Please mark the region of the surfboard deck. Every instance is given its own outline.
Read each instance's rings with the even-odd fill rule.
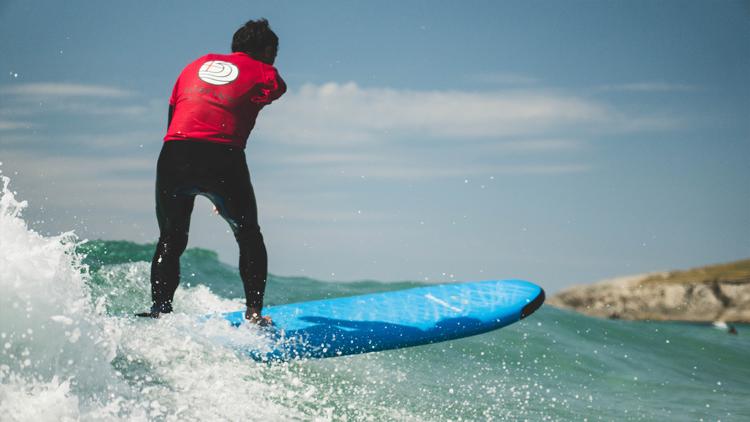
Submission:
[[[394,291],[265,307],[263,313],[273,319],[273,326],[262,330],[268,339],[267,348],[250,347],[242,351],[253,359],[261,361],[283,361],[341,356],[416,346],[476,335],[506,326],[528,316],[542,305],[545,295],[541,287],[525,280],[495,280],[478,282],[445,284]],[[235,327],[246,323],[243,310],[221,315]]]

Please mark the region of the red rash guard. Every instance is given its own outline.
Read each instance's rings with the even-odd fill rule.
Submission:
[[[201,140],[245,148],[248,136],[253,128],[259,111],[266,105],[279,98],[286,90],[286,85],[274,67],[254,59],[244,53],[233,53],[228,55],[208,54],[187,65],[180,75],[175,84],[169,104],[174,107],[174,113],[164,141],[192,139]]]

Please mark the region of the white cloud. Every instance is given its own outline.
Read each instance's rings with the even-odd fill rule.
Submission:
[[[286,155],[282,156],[279,161],[289,164],[302,165],[327,165],[340,163],[365,162],[371,162],[374,158],[371,154],[365,153],[336,153],[338,152],[320,153],[315,152],[313,153]]]
[[[16,121],[0,120],[0,131],[6,130],[25,129],[29,128],[30,124],[28,122]]]
[[[673,118],[656,115],[642,116],[620,110],[609,103],[553,90],[518,91],[506,90],[488,92],[399,90],[388,88],[367,88],[352,83],[307,84],[291,92],[262,113],[253,137],[269,147],[264,153],[262,162],[278,164],[278,170],[317,179],[324,177],[333,179],[343,174],[393,180],[417,180],[487,176],[497,174],[533,175],[563,175],[590,171],[594,167],[581,161],[573,154],[589,145],[592,138],[621,133],[670,129],[681,123]]]
[[[276,171],[288,177],[309,180],[327,179],[333,181],[343,176],[368,179],[393,180],[422,180],[448,178],[487,177],[497,175],[544,175],[555,174],[559,175],[586,172],[590,170],[590,166],[576,163],[558,163],[554,155],[544,153],[577,148],[579,143],[571,141],[541,141],[517,142],[489,144],[481,148],[470,148],[460,145],[450,146],[442,153],[435,155],[427,155],[421,149],[411,150],[394,146],[384,150],[364,148],[358,151],[322,153],[307,153],[303,151],[296,153],[264,156],[263,161],[271,165],[269,171]],[[512,163],[513,160],[503,159],[507,154],[525,154],[522,163]]]
[[[28,119],[32,116],[39,116],[43,114],[59,114],[89,116],[117,116],[129,118],[146,116],[154,110],[143,104],[119,104],[115,105],[107,104],[102,104],[99,100],[83,101],[77,100],[71,101],[67,100],[61,101],[58,99],[48,99],[43,102],[39,102],[35,104],[24,103],[24,105],[15,105],[11,108],[4,109],[0,110],[0,113],[10,118],[17,117]],[[13,122],[17,124],[21,122]]]
[[[134,196],[143,197],[148,200],[152,197],[153,175],[155,164],[153,158],[144,154],[140,156],[107,155],[94,158],[81,156],[63,156],[43,154],[26,151],[4,151],[0,171],[10,174],[19,173],[14,181],[17,185],[29,187],[33,192],[28,199],[39,201],[41,197],[49,197],[59,207],[71,209],[79,208],[83,203],[95,203],[98,210],[137,210],[142,209],[141,201],[133,201]]]
[[[635,92],[680,92],[695,91],[696,87],[690,85],[659,82],[639,82],[637,83],[616,84],[610,85],[604,85],[597,88],[601,91],[612,91]]]
[[[583,142],[578,140],[570,139],[560,139],[556,138],[546,139],[521,139],[498,142],[491,144],[487,149],[498,152],[519,153],[544,152],[551,151],[574,150],[583,147]]]
[[[506,85],[528,85],[536,83],[540,81],[536,78],[521,74],[509,72],[494,72],[490,73],[482,73],[474,76],[473,79],[483,83]]]
[[[507,164],[473,164],[462,159],[459,163],[431,162],[414,163],[402,162],[379,163],[371,166],[342,166],[344,174],[360,175],[372,178],[391,180],[420,180],[442,178],[468,178],[501,175],[560,175],[586,172],[590,170],[590,166],[579,164],[521,164],[517,165]]]
[[[48,136],[28,131],[16,132],[5,135],[0,139],[0,144],[6,148],[21,151],[34,151],[36,155],[53,153],[63,148],[71,153],[79,151],[85,151],[89,154],[133,154],[144,148],[152,148],[156,145],[160,145],[163,133],[157,130],[131,130],[113,131],[109,134],[105,131],[92,131],[90,127],[81,124],[79,132],[62,131],[51,140]]]
[[[0,130],[41,129],[50,127],[47,117],[51,115],[65,115],[66,120],[78,116],[90,118],[81,122],[82,129],[111,124],[106,118],[117,118],[119,123],[126,119],[138,126],[143,126],[144,122],[149,122],[155,116],[157,103],[135,93],[111,86],[61,83],[32,83],[26,84],[0,86],[3,101],[0,105]],[[161,106],[160,111],[164,115],[166,106]],[[139,119],[138,123],[132,120]]]
[[[133,96],[132,92],[115,87],[110,86],[53,82],[55,83],[29,83],[0,87],[0,93],[24,97],[87,97],[110,98],[121,98]]]
[[[397,90],[388,88],[364,88],[351,82],[344,84],[303,85],[298,91],[290,92],[262,116],[258,126],[258,135],[287,143],[323,146],[350,145],[354,143],[380,143],[391,140],[407,140],[412,143],[444,139],[458,140],[465,142],[481,139],[516,137],[543,137],[579,132],[633,130],[658,128],[663,119],[646,120],[621,113],[604,103],[583,97],[550,91],[498,91],[490,92]]]

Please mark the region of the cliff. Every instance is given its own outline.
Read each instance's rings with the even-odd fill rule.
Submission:
[[[687,270],[646,274],[612,279],[589,285],[574,286],[559,293],[548,300],[547,304],[576,311],[593,316],[607,318],[635,320],[717,321],[750,323],[750,259],[729,263],[709,266]]]

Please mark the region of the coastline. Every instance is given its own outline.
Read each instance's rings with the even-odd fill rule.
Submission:
[[[593,284],[573,286],[558,293],[549,299],[547,304],[560,308],[573,310],[591,316],[612,319],[702,322],[750,323],[750,258],[729,263],[713,265],[685,270],[649,273],[615,278],[601,281]]]

